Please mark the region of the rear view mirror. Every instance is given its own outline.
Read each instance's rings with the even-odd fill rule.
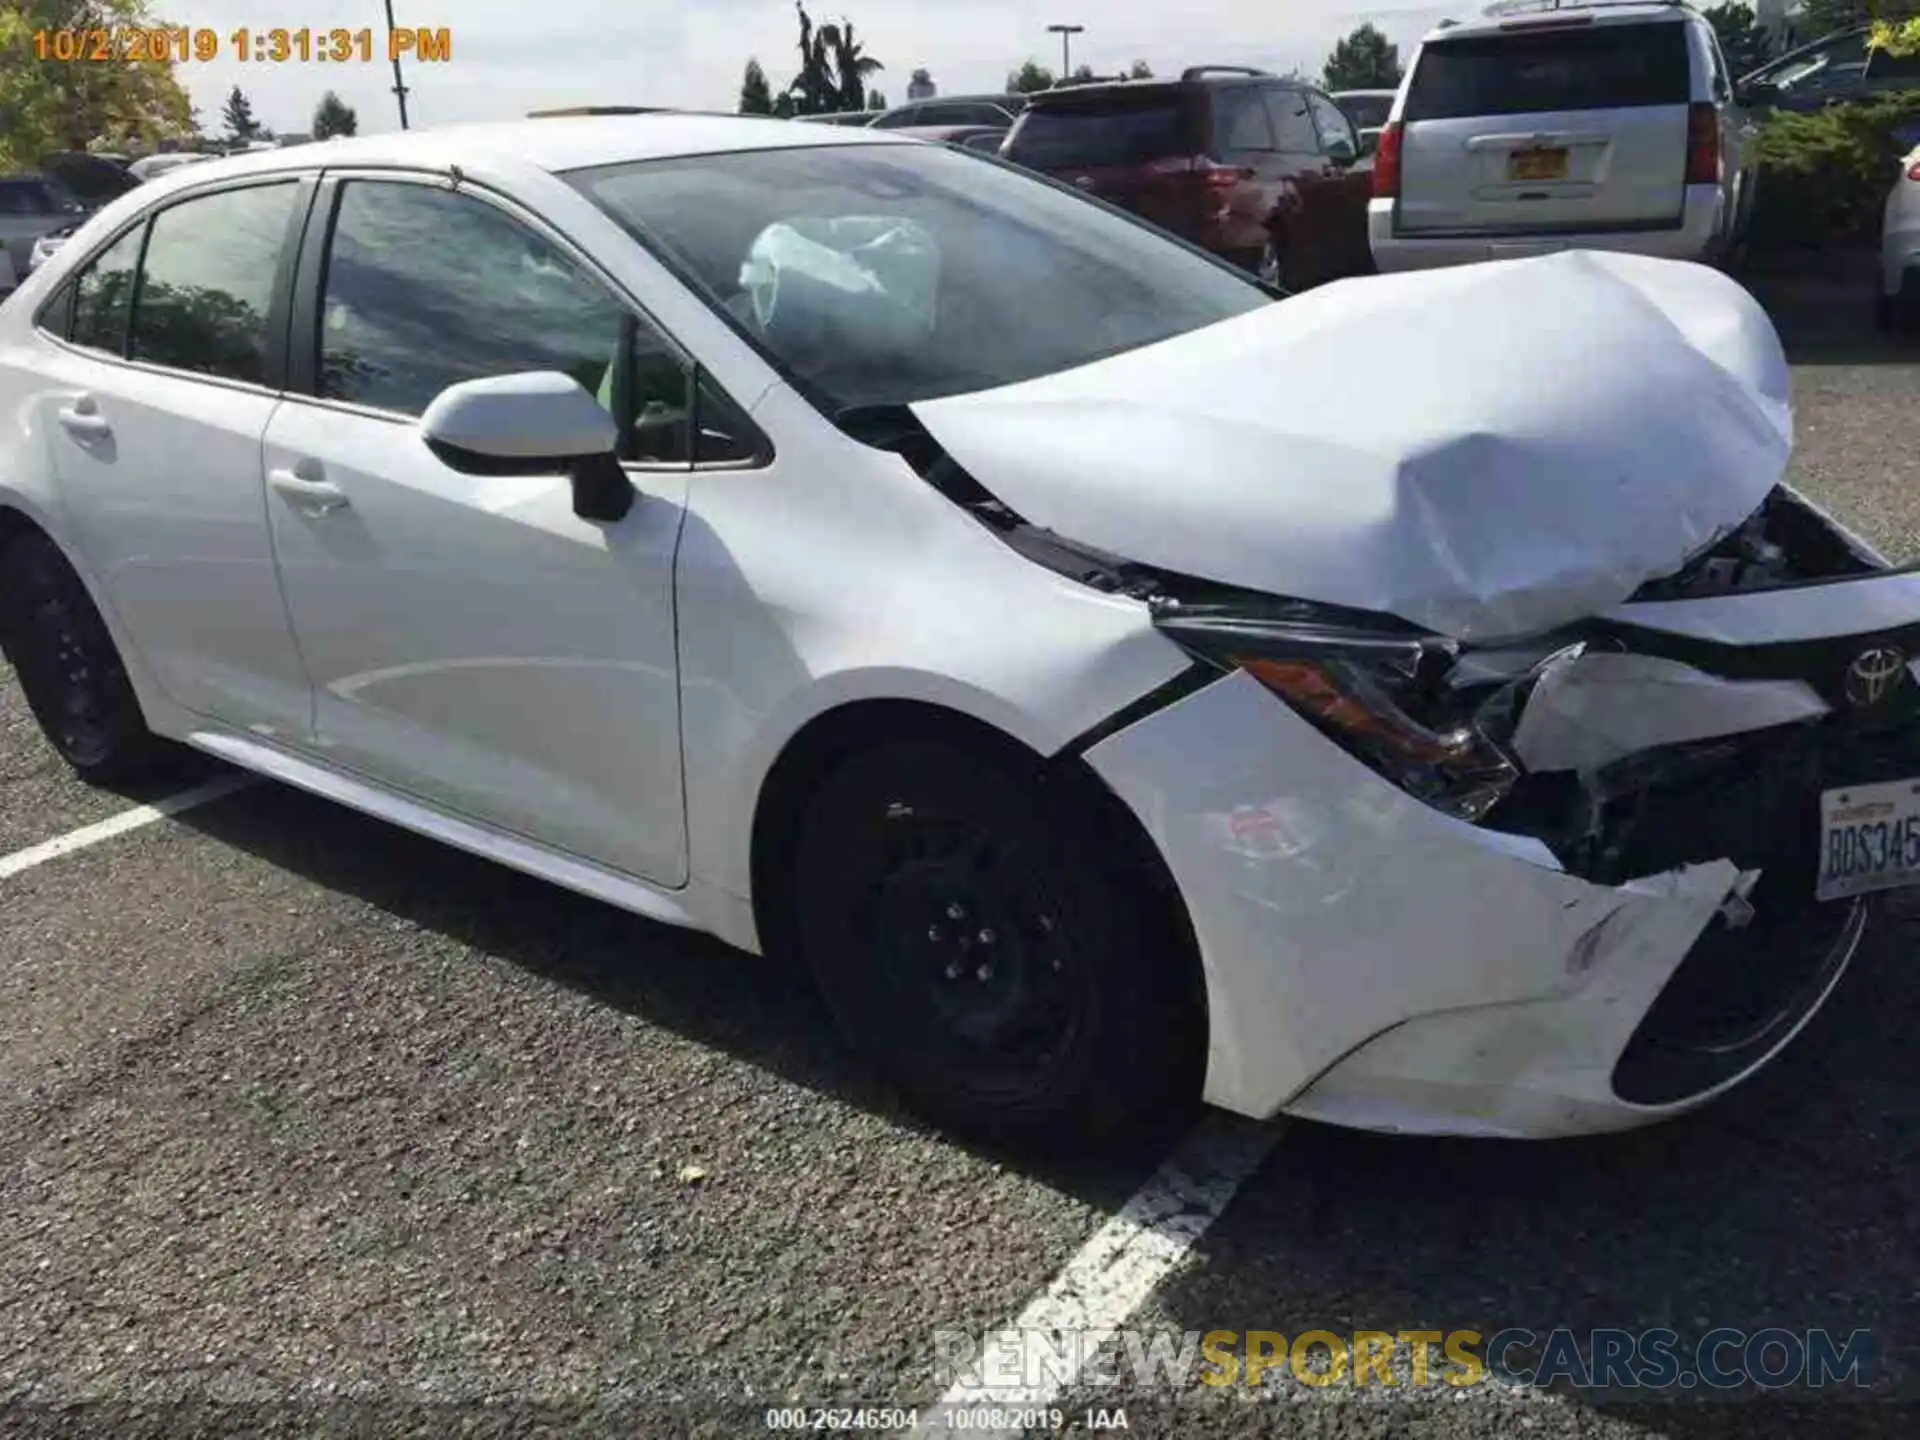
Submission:
[[[460,382],[439,393],[421,418],[420,428],[430,448],[448,467],[468,473],[498,475],[567,472],[573,481],[574,513],[585,519],[611,522],[623,518],[632,506],[635,491],[617,461],[618,429],[612,416],[571,377],[556,371],[532,371]]]

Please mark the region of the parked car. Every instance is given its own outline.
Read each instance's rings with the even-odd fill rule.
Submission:
[[[1774,60],[1740,78],[1735,89],[1742,105],[1755,109],[1812,110],[1834,104],[1870,99],[1887,92],[1920,88],[1920,55],[1895,55],[1886,50],[1868,48],[1869,27],[1861,26],[1829,34]]]
[[[1371,154],[1377,146],[1378,136],[1388,119],[1398,91],[1390,89],[1358,89],[1332,92],[1331,97],[1354,126],[1359,135],[1363,152]]]
[[[1696,1107],[1764,1066],[1832,991],[1869,919],[1865,894],[1916,879],[1920,601],[1913,584],[1780,482],[1791,449],[1787,365],[1763,310],[1731,279],[1699,267],[1588,253],[1331,287],[1278,304],[1241,272],[1122,213],[1010,167],[876,132],[679,115],[541,120],[364,137],[185,168],[109,205],[0,311],[0,643],[52,747],[89,780],[136,774],[166,737],[662,921],[805,962],[843,1032],[927,1115],[972,1133],[1119,1138],[1192,1099],[1386,1129],[1528,1136],[1625,1128]]]
[[[1899,174],[1885,204],[1880,261],[1877,318],[1882,328],[1912,328],[1920,315],[1920,146],[1916,146],[1901,162]]]
[[[870,123],[877,129],[962,125],[1008,128],[1025,109],[1031,97],[1015,93],[963,96],[944,96],[897,106],[883,112]]]
[[[42,174],[58,182],[66,192],[91,211],[135,188],[141,182],[129,173],[128,163],[123,157],[75,151],[56,151],[40,157],[37,163]]]
[[[1379,143],[1369,221],[1373,256],[1381,270],[1398,270],[1579,248],[1619,250],[1714,263],[1735,251],[1750,222],[1755,195],[1750,122],[1738,106],[1713,26],[1687,5],[1654,3],[1561,8],[1538,14],[1492,17],[1440,27],[1423,39]]]
[[[1007,127],[964,125],[940,126],[897,127],[892,132],[908,137],[996,154],[1001,148],[1009,131]]]
[[[71,230],[86,213],[85,207],[55,179],[39,174],[0,176],[0,294],[12,290],[44,257],[39,248],[46,237]]]
[[[1246,67],[1206,66],[1190,68],[1177,79],[1133,81],[1041,91],[1009,134],[1002,155],[1133,212],[1253,272],[1272,285],[1293,290],[1371,269],[1366,237],[1366,211],[1371,185],[1354,128],[1328,95],[1310,86]]]

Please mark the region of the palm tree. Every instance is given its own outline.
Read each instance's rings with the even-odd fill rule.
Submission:
[[[853,24],[843,18],[839,25],[823,26],[821,37],[831,51],[838,78],[839,108],[846,110],[860,110],[868,108],[866,78],[884,69],[883,63],[862,53],[862,47],[855,37]]]
[[[839,87],[834,77],[826,41],[828,31],[838,32],[830,25],[816,33],[802,1],[796,0],[800,28],[799,43],[801,70],[787,89],[794,98],[794,111],[798,114],[826,113],[838,108]]]

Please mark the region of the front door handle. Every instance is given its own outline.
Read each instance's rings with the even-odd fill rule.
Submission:
[[[64,429],[77,437],[91,439],[103,438],[111,434],[110,424],[98,411],[97,401],[89,394],[76,397],[71,405],[60,408],[56,413],[58,421]]]
[[[323,516],[335,510],[347,508],[350,503],[348,496],[337,485],[300,473],[301,466],[293,469],[273,469],[268,472],[268,483],[278,492],[293,501],[297,508],[312,516]]]

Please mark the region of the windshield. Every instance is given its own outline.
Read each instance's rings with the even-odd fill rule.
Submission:
[[[1270,303],[1248,278],[1137,223],[1008,167],[945,147],[876,144],[775,150],[641,162],[573,173],[572,182],[672,263],[830,414],[856,406],[894,405],[1007,384],[1066,369],[1208,325]]]

